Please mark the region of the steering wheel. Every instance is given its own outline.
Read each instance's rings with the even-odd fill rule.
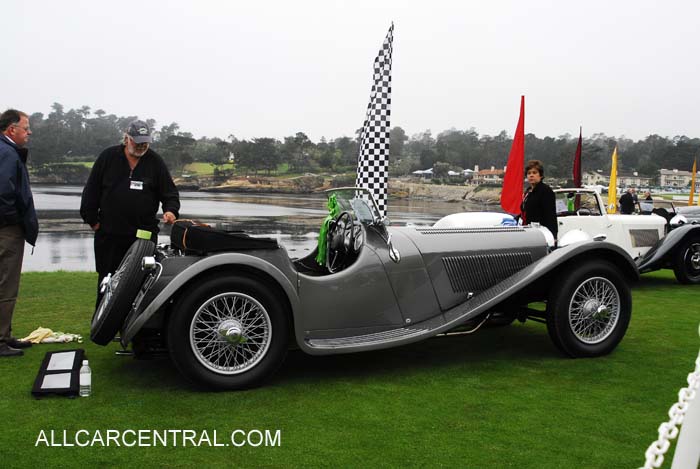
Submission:
[[[355,222],[353,216],[350,212],[344,211],[338,215],[336,219],[331,222],[327,234],[327,247],[326,266],[329,272],[334,273],[342,269],[350,258],[354,255],[358,253],[362,246],[363,238],[361,225]]]

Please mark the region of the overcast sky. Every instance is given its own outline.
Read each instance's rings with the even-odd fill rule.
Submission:
[[[160,126],[174,121],[197,137],[283,137],[302,130],[311,138],[349,136],[362,125],[371,86],[372,63],[393,20],[394,29],[392,126],[401,126],[410,135],[430,128],[434,134],[452,127],[493,135],[505,129],[511,136],[515,129],[521,93],[526,96],[525,131],[542,137],[576,133],[582,124],[585,137],[597,133],[639,139],[650,134],[700,136],[700,1],[543,1],[463,1],[299,0],[289,1],[141,0],[135,1],[21,0],[2,2],[3,34],[0,107],[48,114],[54,101],[68,109],[85,105],[115,114],[154,118]]]

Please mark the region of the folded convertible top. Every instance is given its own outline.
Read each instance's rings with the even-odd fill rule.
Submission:
[[[279,247],[276,239],[268,238],[262,238],[252,237],[242,231],[234,230],[230,231],[215,229],[208,225],[191,220],[177,220],[173,225],[170,238],[173,246],[186,252],[192,252],[204,254],[216,252],[229,251],[263,249],[275,249]]]

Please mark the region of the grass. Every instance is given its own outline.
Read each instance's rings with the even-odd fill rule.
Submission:
[[[185,173],[201,176],[209,176],[213,175],[216,166],[212,164],[203,162],[197,162],[186,165],[182,172]],[[233,163],[227,163],[222,165],[218,165],[220,170],[228,170],[233,169]]]
[[[62,164],[72,165],[79,166],[83,166],[89,169],[93,168],[94,162],[95,161],[79,161],[77,162],[71,162],[59,163]]]
[[[29,393],[45,351],[72,348],[76,345],[34,345],[22,358],[0,359],[0,413],[6,422],[0,434],[0,458],[3,467],[31,467],[48,464],[53,467],[407,467],[530,467],[534,468],[589,467],[641,467],[645,452],[683,384],[698,354],[698,286],[678,286],[668,270],[644,276],[634,291],[633,317],[625,339],[611,355],[602,358],[573,360],[562,357],[553,347],[543,325],[531,322],[480,331],[472,336],[443,337],[400,348],[360,354],[314,357],[292,350],[282,368],[266,386],[245,392],[212,393],[199,391],[186,384],[168,360],[140,361],[114,355],[117,344],[101,347],[88,342],[89,326],[96,276],[88,273],[24,273],[13,326],[20,337],[39,326],[82,334],[93,371],[93,396],[86,399],[49,398],[35,401]],[[125,429],[187,429],[217,431],[221,442],[235,429],[281,430],[281,447],[34,447],[41,429],[63,431]]]

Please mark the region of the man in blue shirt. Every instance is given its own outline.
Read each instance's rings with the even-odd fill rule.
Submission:
[[[18,293],[25,241],[35,246],[38,233],[38,224],[26,164],[28,151],[25,147],[31,134],[27,114],[10,108],[0,115],[0,357],[18,356],[23,354],[22,348],[30,347],[31,343],[18,340],[11,335],[11,322]]]

